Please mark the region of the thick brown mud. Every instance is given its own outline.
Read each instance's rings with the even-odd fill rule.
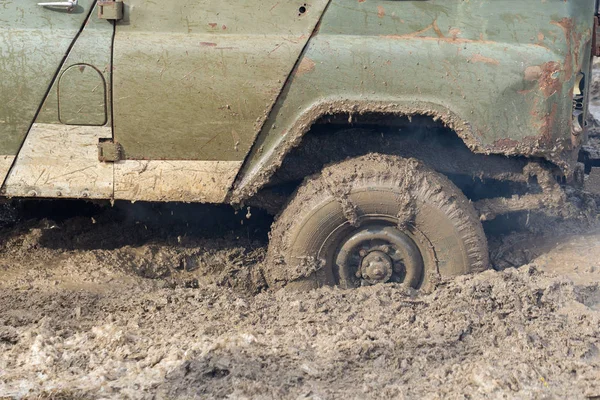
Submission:
[[[326,288],[307,293],[267,292],[258,267],[265,256],[269,218],[252,209],[236,213],[226,208],[187,206],[147,206],[99,207],[70,203],[36,203],[24,210],[7,210],[9,223],[0,229],[0,397],[41,399],[160,399],[233,398],[284,399],[391,398],[594,398],[600,394],[600,230],[594,222],[548,220],[531,213],[487,224],[494,270],[442,283],[429,295],[394,285],[381,285],[348,291]]]

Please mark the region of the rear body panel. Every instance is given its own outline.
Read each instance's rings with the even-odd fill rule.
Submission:
[[[302,60],[289,81],[267,122],[264,126],[238,180],[235,199],[247,197],[263,184],[278,166],[289,149],[296,145],[313,121],[326,114],[372,112],[393,113],[401,115],[425,114],[442,120],[455,130],[474,152],[543,157],[550,160],[568,172],[575,161],[580,138],[573,135],[573,90],[578,72],[589,73],[594,7],[594,0],[573,1],[551,0],[544,3],[482,0],[470,1],[407,1],[351,2],[333,0],[323,18],[318,34],[311,40]]]

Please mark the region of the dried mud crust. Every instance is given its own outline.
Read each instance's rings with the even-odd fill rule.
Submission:
[[[326,270],[332,268],[328,261],[317,258],[318,248],[328,235],[322,221],[345,221],[358,227],[363,216],[385,213],[395,221],[399,229],[409,233],[421,251],[425,264],[424,283],[423,287],[429,289],[433,283],[440,279],[471,272],[480,272],[488,267],[489,261],[486,238],[477,214],[471,204],[458,188],[444,176],[435,172],[416,160],[376,154],[371,154],[331,165],[315,176],[307,179],[293,196],[272,227],[268,252],[263,271],[267,283],[272,287],[281,287],[295,281],[294,288],[303,289],[335,283],[325,277],[332,274]]]

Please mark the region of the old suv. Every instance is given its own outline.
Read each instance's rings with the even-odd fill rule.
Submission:
[[[334,284],[345,288],[385,282],[402,282],[418,289],[441,279],[488,268],[488,250],[481,221],[501,214],[564,205],[563,184],[581,184],[583,167],[577,163],[580,146],[586,137],[587,94],[595,43],[595,0],[514,1],[510,0],[181,0],[175,1],[5,0],[0,3],[0,177],[3,197],[24,197],[257,204],[280,214],[273,226],[264,274],[270,286],[305,288]]]

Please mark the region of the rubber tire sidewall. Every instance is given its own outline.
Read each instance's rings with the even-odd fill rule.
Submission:
[[[348,222],[348,214],[345,209],[351,208],[359,220],[366,215],[381,215],[389,219],[399,219],[406,190],[402,185],[403,176],[408,172],[417,177],[418,186],[410,189],[414,204],[414,218],[403,231],[411,237],[421,252],[425,266],[421,288],[428,289],[438,280],[485,269],[488,263],[487,246],[483,229],[475,211],[470,203],[458,188],[444,176],[431,170],[415,160],[405,160],[397,157],[376,155],[349,160],[325,169],[321,175],[308,180],[298,191],[274,224],[266,262],[265,278],[270,286],[283,286],[293,281],[298,290],[336,284],[332,270],[332,259],[320,248],[337,227]],[[336,173],[335,167],[343,170],[350,163],[355,163],[352,177]],[[341,199],[334,191],[341,186],[347,186]],[[302,264],[311,259],[321,265],[311,265],[312,271]]]

